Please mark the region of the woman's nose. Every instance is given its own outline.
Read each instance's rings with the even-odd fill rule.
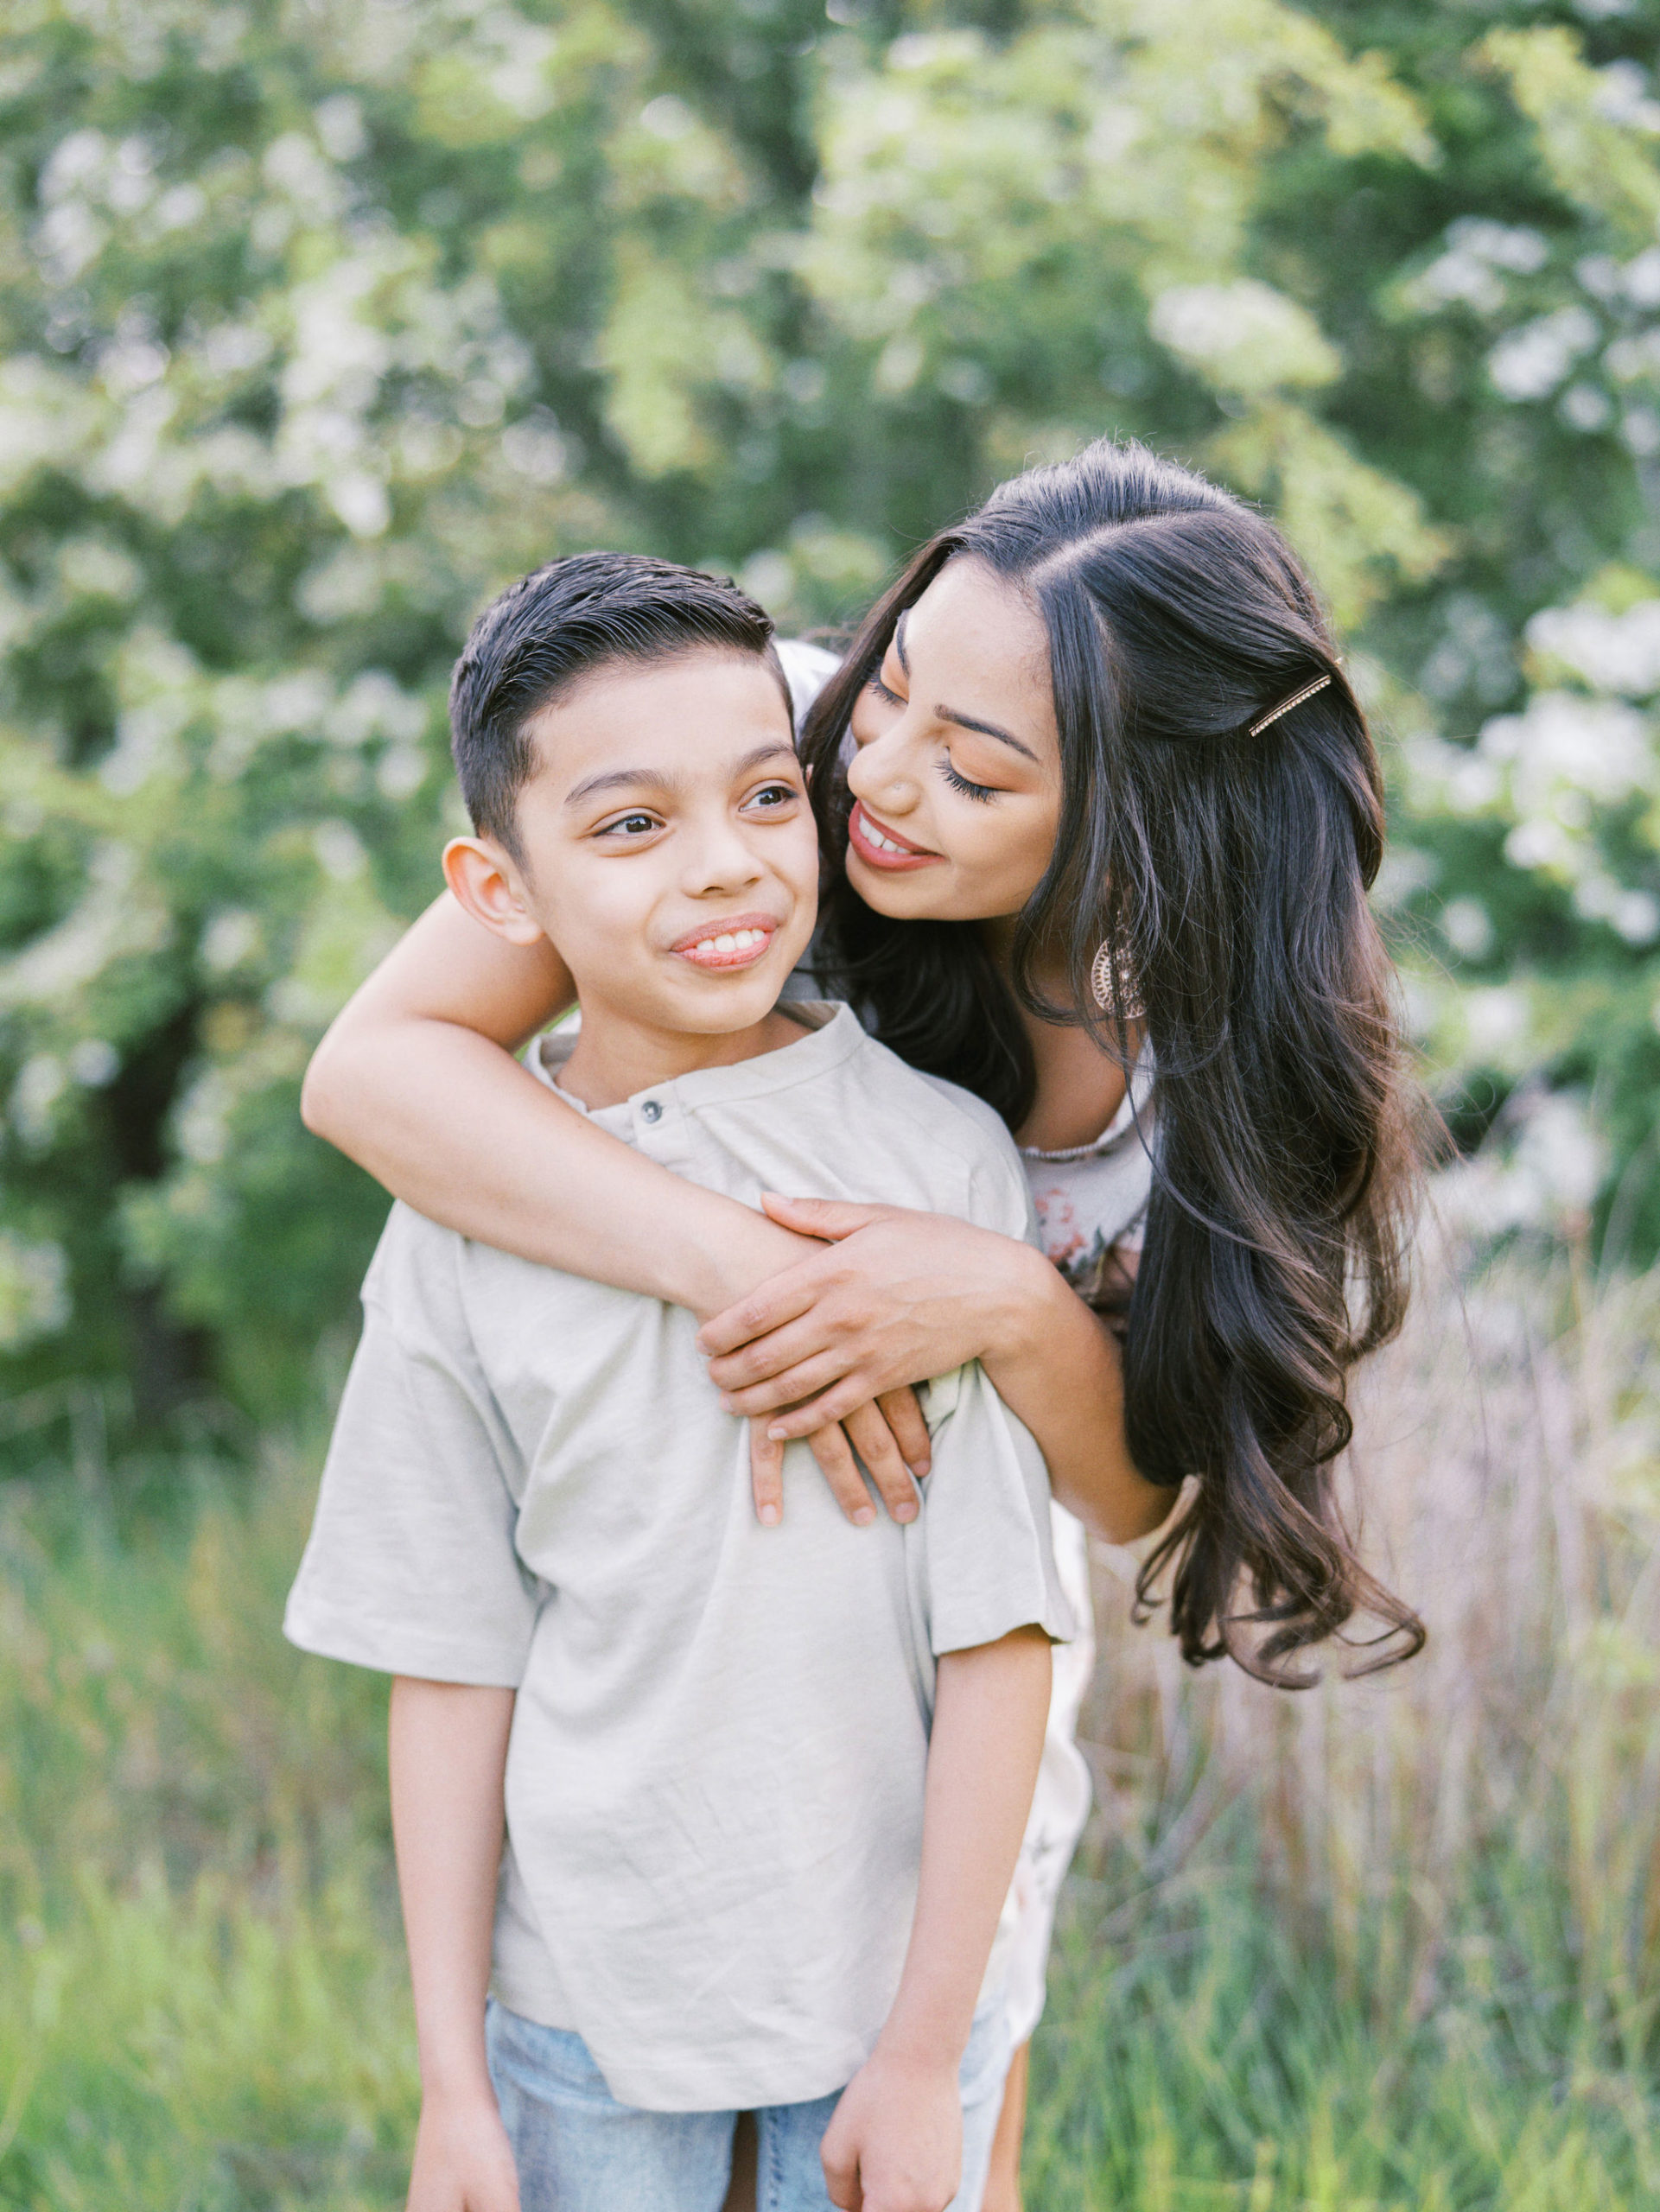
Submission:
[[[889,812],[906,810],[916,804],[919,787],[904,750],[894,742],[894,732],[887,731],[861,746],[848,765],[847,785],[855,798],[863,798]]]

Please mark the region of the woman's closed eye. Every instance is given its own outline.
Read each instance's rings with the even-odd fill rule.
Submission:
[[[976,783],[960,774],[947,755],[943,755],[939,763],[940,772],[950,786],[963,795],[977,802],[989,802],[1000,795],[998,788]]]
[[[886,683],[879,673],[870,677],[868,688],[884,702],[902,709],[907,702],[902,696]]]

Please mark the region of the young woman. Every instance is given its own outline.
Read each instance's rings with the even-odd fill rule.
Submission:
[[[1228,1654],[1267,1680],[1305,1681],[1299,1656],[1364,1610],[1382,1626],[1373,1666],[1415,1651],[1422,1629],[1355,1559],[1332,1491],[1350,1367],[1397,1326],[1405,1297],[1400,1241],[1412,1159],[1386,957],[1365,901],[1383,842],[1380,779],[1371,740],[1311,588],[1278,533],[1246,506],[1141,448],[1103,443],[1003,486],[978,513],[927,543],[873,610],[809,712],[803,734],[830,879],[816,968],[824,992],[849,998],[894,1051],[975,1090],[1002,1114],[1025,1150],[1050,1256],[954,1222],[879,1209],[768,1201],[769,1220],[691,1186],[569,1114],[508,1055],[569,1003],[569,981],[552,957],[514,956],[445,900],[427,913],[340,1017],[307,1078],[306,1119],[417,1208],[486,1243],[693,1307],[727,1402],[766,1427],[757,1497],[773,1513],[782,1440],[807,1433],[849,1510],[871,1511],[850,1446],[901,1513],[927,1447],[906,1387],[975,1357],[1040,1440],[1061,1503],[1109,1541],[1154,1529],[1189,1475],[1193,1499],[1151,1551],[1142,1588],[1167,1574],[1172,1626],[1192,1663]],[[1087,1780],[1071,1735],[1082,1682],[1058,1669],[1057,1715],[1014,1905],[1010,1997],[1021,2046],[1037,2019],[1053,1901],[1087,1808]],[[1010,2082],[990,2209],[1014,2206],[1024,2053]],[[1072,1581],[1086,1586],[1082,1529],[1065,1526]]]

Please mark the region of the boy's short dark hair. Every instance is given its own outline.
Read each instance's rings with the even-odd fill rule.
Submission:
[[[648,664],[705,647],[752,655],[767,663],[789,704],[789,689],[774,646],[771,618],[731,580],[648,556],[592,551],[550,563],[504,591],[477,619],[453,673],[449,700],[452,750],[465,803],[477,834],[489,836],[522,861],[516,818],[517,795],[536,769],[534,747],[526,728],[533,716],[596,670],[618,664]]]

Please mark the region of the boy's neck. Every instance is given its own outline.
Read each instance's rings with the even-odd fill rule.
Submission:
[[[645,1090],[703,1069],[734,1065],[800,1040],[805,1025],[781,1009],[776,1007],[760,1022],[737,1032],[713,1034],[667,1031],[635,1020],[614,1009],[584,1001],[576,1045],[559,1074],[559,1086],[593,1110],[620,1104]]]

